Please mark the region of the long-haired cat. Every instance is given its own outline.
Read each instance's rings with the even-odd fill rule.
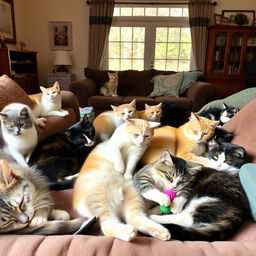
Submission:
[[[85,159],[92,149],[95,142],[95,132],[94,128],[91,123],[88,119],[86,115],[84,115],[84,118],[74,125],[62,133],[53,136],[40,143],[35,149],[32,154],[29,160],[28,165],[33,167],[38,170],[40,170],[43,175],[47,177],[51,189],[57,190],[71,188],[74,181],[64,181],[66,176],[74,175],[74,174],[78,173]]]
[[[210,168],[192,165],[182,159],[175,157],[166,152],[155,162],[144,167],[135,177],[135,183],[137,188],[145,198],[160,204],[170,205],[171,209],[173,214],[161,215],[150,215],[151,219],[160,223],[170,230],[172,238],[182,240],[198,240],[209,241],[224,240],[234,233],[249,216],[249,208],[247,199],[239,180],[238,176],[224,172],[220,172]],[[175,199],[170,203],[170,199],[162,192],[166,189],[171,189],[175,191],[177,195]]]
[[[101,229],[104,235],[121,239],[125,241],[130,241],[136,236],[137,230],[141,232],[163,240],[171,239],[169,233],[166,229],[152,221],[147,217],[144,211],[144,203],[142,198],[136,189],[133,185],[132,181],[125,178],[123,173],[135,165],[139,157],[137,152],[143,153],[143,148],[148,144],[153,134],[152,126],[158,125],[158,123],[153,124],[141,119],[133,119],[118,127],[112,137],[118,134],[118,140],[115,139],[116,146],[111,140],[98,144],[94,150],[90,153],[85,162],[75,183],[73,197],[73,207],[80,215],[85,217],[98,216]]]
[[[137,118],[140,118],[148,121],[152,121],[159,122],[161,121],[162,113],[162,107],[161,109],[162,103],[159,103],[159,104],[151,106],[147,104],[145,104],[145,110],[138,111],[136,112]]]
[[[212,138],[214,134],[215,128],[218,124],[218,121],[213,121],[203,117],[201,117],[193,113],[192,112],[189,121],[177,128],[171,127],[169,126],[161,127],[155,130],[155,134],[150,145],[141,160],[141,163],[144,165],[156,161],[162,154],[165,150],[169,150],[173,154],[188,161],[200,164],[204,166],[211,167],[216,167],[217,163],[211,160],[204,156],[204,154],[206,151],[206,141]]]
[[[85,220],[81,218],[79,219],[69,220],[70,218],[68,213],[62,210],[53,209],[53,201],[50,195],[47,184],[44,177],[41,176],[40,173],[33,170],[27,167],[23,167],[19,165],[10,163],[3,158],[0,162],[0,233],[31,234],[49,235],[54,234],[66,234],[75,232]],[[57,221],[49,221],[52,220],[59,220]]]
[[[32,120],[33,120],[31,113],[28,106],[23,104],[14,103],[8,105],[0,112],[1,130],[1,136],[3,140],[2,148],[6,154],[10,155],[16,162],[23,166],[28,166],[27,163],[32,153],[38,142],[38,136],[36,128]]]
[[[62,108],[61,98],[60,91],[60,86],[58,82],[56,81],[52,87],[46,88],[42,86],[40,86],[40,88],[42,92],[42,94],[30,95],[29,96],[33,102],[33,105],[32,110],[36,117],[45,117],[50,115],[54,115],[64,117],[66,116],[70,113]]]
[[[95,128],[96,134],[96,138],[101,141],[104,141],[109,139],[117,127],[121,124],[127,119],[133,118],[136,117],[136,100],[134,99],[131,103],[125,104],[123,104],[119,106],[115,106],[111,105],[112,111],[106,111],[98,115],[94,120],[93,125]]]
[[[103,86],[100,89],[100,94],[106,96],[119,96],[117,95],[118,79],[118,72],[108,72],[108,74],[109,80],[105,82]]]

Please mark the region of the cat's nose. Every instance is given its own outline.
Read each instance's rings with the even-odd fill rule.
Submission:
[[[21,214],[18,218],[19,222],[23,224],[25,224],[29,223],[29,217],[23,213],[24,214]]]

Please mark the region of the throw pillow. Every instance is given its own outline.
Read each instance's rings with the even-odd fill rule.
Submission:
[[[183,79],[181,84],[179,93],[180,95],[184,93],[202,74],[202,72],[198,71],[192,71],[190,72],[183,72]]]
[[[1,77],[0,75],[0,110],[2,110],[2,108],[8,104],[16,102],[22,103],[30,106],[31,107],[32,106],[32,102],[31,100],[24,90],[13,80],[6,75],[2,75]]]
[[[174,73],[176,74],[166,75],[157,75],[152,78],[151,82],[155,83],[154,84],[154,86],[153,90],[149,96],[150,97],[167,96],[178,97],[179,95],[180,85],[183,78],[183,73]]]
[[[235,108],[241,109],[248,103],[254,99],[256,99],[256,87],[251,87],[253,88],[248,88],[236,93],[229,96],[223,99],[215,100],[211,102],[210,102],[201,108],[197,113],[199,114],[204,111],[213,108],[222,108],[223,104],[224,103],[225,103],[230,106],[237,107]]]

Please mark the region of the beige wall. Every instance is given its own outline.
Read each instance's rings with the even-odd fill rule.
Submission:
[[[49,44],[49,40],[48,21],[72,21],[73,37],[73,51],[70,52],[73,60],[72,72],[75,73],[78,79],[83,78],[83,70],[87,63],[88,50],[87,52],[88,42],[89,7],[85,2],[85,0],[14,0],[16,25],[17,41],[25,41],[28,49],[38,51],[38,65],[41,85],[46,85],[47,81],[47,75],[53,68],[53,51],[50,51]],[[215,13],[221,13],[221,9],[233,9],[256,10],[256,0],[217,0],[218,4],[215,8]],[[14,47],[14,44],[9,46]],[[19,47],[18,43],[16,47]]]

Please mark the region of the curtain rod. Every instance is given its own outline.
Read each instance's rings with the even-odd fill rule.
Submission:
[[[186,3],[172,2],[172,3],[156,2],[115,2],[115,4],[125,4],[140,5],[183,5],[188,4],[188,2]],[[210,5],[216,6],[217,4],[217,2],[215,1]],[[90,5],[91,1],[88,0],[86,1],[87,5]]]

